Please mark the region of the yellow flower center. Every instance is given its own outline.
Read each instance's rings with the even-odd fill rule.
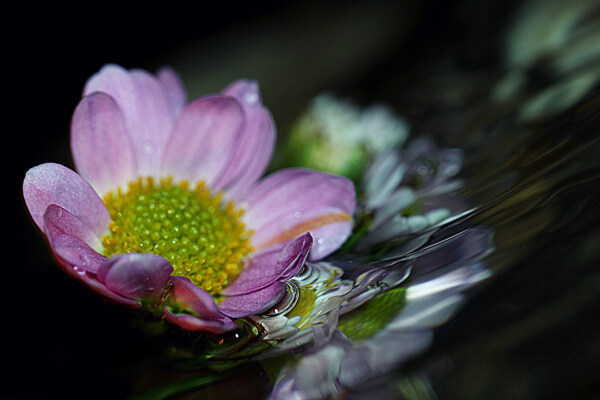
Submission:
[[[153,178],[149,177],[129,183],[126,191],[120,188],[115,192],[110,192],[103,198],[113,221],[109,225],[110,233],[102,238],[104,249],[103,254],[109,257],[119,253],[153,253],[165,257],[174,267],[174,275],[186,276],[192,280],[194,284],[212,294],[216,294],[242,272],[245,257],[252,249],[250,243],[251,232],[246,230],[241,218],[243,210],[236,210],[232,202],[222,204],[222,193],[213,195],[202,181],[191,190],[187,181],[174,184],[170,178],[161,179],[157,184]]]

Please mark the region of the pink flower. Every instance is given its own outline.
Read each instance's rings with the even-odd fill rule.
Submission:
[[[356,203],[354,185],[346,178],[304,169],[283,169],[260,180],[271,158],[275,141],[275,126],[269,111],[263,106],[257,83],[244,80],[234,82],[218,94],[208,95],[185,105],[185,92],[177,75],[168,68],[161,69],[156,76],[142,70],[127,70],[115,65],[107,65],[89,79],[71,121],[71,148],[77,173],[59,164],[49,163],[34,167],[27,172],[23,185],[25,203],[34,222],[44,234],[59,265],[69,274],[104,296],[134,308],[147,304],[158,304],[168,320],[186,329],[219,333],[237,328],[232,318],[246,317],[268,309],[279,301],[285,290],[285,282],[301,269],[306,259],[317,260],[335,252],[351,233]]]

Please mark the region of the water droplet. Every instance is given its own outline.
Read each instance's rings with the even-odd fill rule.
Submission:
[[[143,145],[143,149],[144,153],[148,154],[152,154],[154,151],[154,147],[151,142],[145,142]]]
[[[244,96],[244,100],[249,104],[251,104],[256,103],[259,99],[259,98],[258,94],[254,93],[246,93]]]
[[[265,314],[269,316],[275,316],[282,313],[285,313],[292,309],[296,304],[298,300],[299,294],[299,289],[294,283],[290,281],[285,281],[286,288],[286,292],[284,296],[281,301]]]
[[[318,244],[321,245],[324,243],[324,239],[323,238],[319,238],[317,241]]]
[[[303,215],[302,214],[300,211],[296,211],[294,214],[294,217],[299,218]]]

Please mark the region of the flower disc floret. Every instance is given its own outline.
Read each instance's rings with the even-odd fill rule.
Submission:
[[[173,183],[171,178],[165,178],[156,183],[153,178],[149,177],[129,183],[126,190],[119,189],[104,196],[104,201],[112,219],[109,225],[110,233],[101,238],[104,246],[103,254],[109,257],[121,253],[154,253],[166,258],[173,266],[175,275],[186,276],[199,287],[214,295],[239,275],[243,268],[244,257],[252,250],[250,243],[250,232],[246,230],[241,218],[243,211],[235,208],[232,202],[222,204],[222,194],[213,195],[203,182],[198,183],[191,189],[187,181]]]

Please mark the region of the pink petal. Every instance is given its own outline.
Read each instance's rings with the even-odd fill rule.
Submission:
[[[102,244],[99,238],[77,217],[60,206],[55,205],[51,205],[47,208],[44,218],[44,223],[45,233],[53,250],[58,256],[67,261],[74,266],[93,273],[96,273],[101,264],[106,260],[106,257],[98,253],[95,249],[102,249]]]
[[[349,237],[353,224],[352,218],[356,205],[354,184],[347,178],[304,169],[289,169],[277,172],[267,177],[251,190],[241,204],[247,208],[243,218],[248,228],[256,231],[251,240],[254,248],[259,250],[282,244],[306,232],[311,232],[316,242],[309,259],[314,260],[324,257],[337,249]]]
[[[50,205],[45,215],[45,232],[50,245],[58,263],[66,273],[83,283],[97,293],[107,298],[129,307],[140,308],[140,303],[122,296],[110,290],[101,282],[97,280],[96,273],[102,264],[108,259],[94,250],[84,241],[79,237],[88,235],[88,233],[82,233],[86,228],[76,221],[76,217],[57,205]]]
[[[45,163],[28,170],[23,183],[23,194],[26,205],[33,220],[40,229],[44,231],[44,214],[47,208],[52,204],[58,205],[68,211],[82,221],[96,236],[100,237],[106,233],[111,218],[104,204],[92,187],[80,175],[61,165],[53,163]]]
[[[171,277],[171,281],[174,285],[170,300],[180,304],[179,305],[190,310],[199,316],[184,314],[175,314],[167,307],[164,308],[165,315],[168,320],[186,330],[195,330],[206,331],[214,333],[222,333],[231,330],[236,329],[237,325],[230,319],[221,313],[214,300],[210,294],[197,287],[186,277]]]
[[[125,297],[108,289],[103,282],[98,281],[96,274],[93,271],[98,269],[101,264],[107,259],[92,249],[77,237],[64,234],[54,237],[51,243],[52,249],[58,263],[67,274],[82,282],[95,292],[107,298],[129,307],[135,308],[139,308],[140,304],[136,301]]]
[[[285,292],[285,284],[275,280],[273,283],[257,291],[237,296],[226,297],[219,306],[220,310],[225,314],[233,318],[239,318],[257,314],[271,308],[280,301]]]
[[[352,181],[344,177],[302,168],[290,168],[273,173],[264,179],[245,197],[244,201],[248,203],[247,220],[253,226],[257,226],[256,221],[265,221],[264,215],[267,210],[273,210],[273,206],[278,207],[287,200],[291,201],[294,205],[302,206],[293,208],[311,208],[303,205],[318,205],[333,206],[349,214],[353,214],[356,206],[355,191]],[[281,210],[282,214],[288,210]]]
[[[139,309],[141,306],[139,302],[120,295],[108,289],[102,282],[98,281],[96,275],[83,270],[66,265],[66,261],[59,259],[59,263],[67,273],[76,279],[84,283],[90,289],[104,297],[125,306],[135,309]]]
[[[179,115],[186,105],[186,92],[183,83],[175,70],[169,67],[162,67],[157,73],[157,78],[163,86],[166,91],[168,100],[172,113],[175,118]]]
[[[143,70],[136,70],[128,71],[119,66],[110,64],[105,66],[87,81],[84,91],[84,95],[88,95],[94,92],[102,92],[111,96],[116,102],[122,111],[125,119],[125,126],[133,145],[137,164],[137,172],[143,176],[157,176],[159,163],[165,145],[171,132],[175,118],[170,101],[162,83],[154,76]]]
[[[280,248],[288,240],[292,239],[298,234],[309,231],[313,238],[314,242],[309,258],[311,261],[320,259],[330,254],[339,248],[351,234],[353,227],[353,220],[349,215],[337,208],[329,207],[315,207],[310,209],[289,213],[263,227],[252,236],[252,242],[257,249],[268,248]]]
[[[255,81],[239,80],[228,86],[222,93],[236,98],[242,106],[245,113],[247,122],[240,139],[239,149],[216,186],[219,189],[227,188],[227,197],[232,198],[238,198],[262,176],[270,161],[274,149],[276,132],[274,121],[270,113],[262,104],[258,85]]]
[[[244,123],[244,115],[241,107],[237,101],[230,97],[215,95],[199,98],[187,106],[178,119],[168,143],[162,163],[162,171],[178,180],[187,180],[193,183],[204,180],[210,187],[225,170],[236,151]]]
[[[79,218],[63,208],[54,204],[48,206],[44,215],[44,226],[46,235],[50,239],[61,234],[68,234],[79,238],[89,246],[94,249],[100,250],[103,246],[100,238]]]
[[[71,148],[76,169],[86,180],[92,184],[98,193],[103,193],[120,186],[125,187],[128,181],[133,181],[136,176],[135,157],[132,144],[127,134],[123,114],[113,98],[106,94],[97,92],[83,98],[75,109],[71,125]]]
[[[216,320],[206,319],[186,314],[174,314],[165,306],[164,312],[167,320],[185,330],[194,331],[204,331],[219,334],[236,329],[237,329],[237,325],[232,320],[225,316],[223,316],[223,320]]]
[[[128,253],[115,255],[109,259],[99,268],[97,276],[99,280],[105,284],[107,288],[114,292],[131,299],[137,299],[154,298],[161,295],[173,271],[173,267],[163,257],[153,254]]]
[[[96,274],[101,266],[108,259],[104,256],[96,251],[79,238],[75,236],[66,234],[56,234],[52,236],[50,244],[55,255],[67,262],[69,267],[73,268],[77,271],[84,271]]]
[[[284,282],[297,274],[304,264],[313,243],[312,236],[308,233],[291,242],[280,251],[273,251],[258,255],[253,258],[250,266],[241,273],[234,282],[224,289],[221,293],[229,296],[240,295],[259,290],[270,285],[275,281]]]

